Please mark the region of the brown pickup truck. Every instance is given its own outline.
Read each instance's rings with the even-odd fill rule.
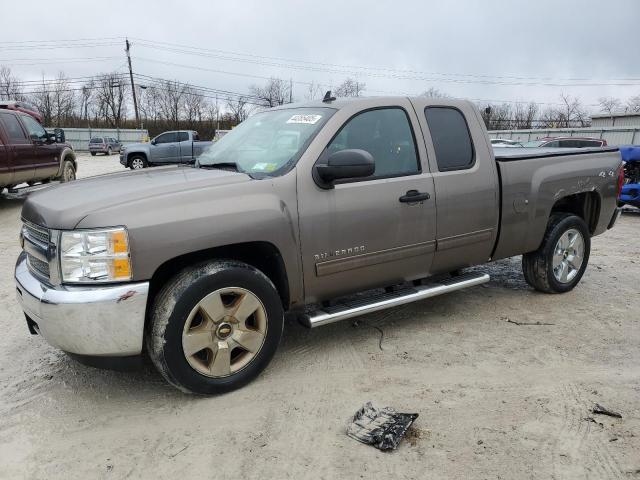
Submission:
[[[65,182],[75,179],[77,168],[76,157],[71,145],[60,141],[60,137],[55,134],[48,133],[40,123],[29,114],[15,110],[0,108],[0,192],[5,188],[11,189],[20,184],[25,183],[32,185],[39,182],[46,183],[52,180],[57,180]]]
[[[30,332],[41,334],[48,342],[88,363],[126,362],[146,351],[165,379],[186,392],[215,393],[239,387],[261,373],[275,353],[283,331],[285,312],[311,328],[484,283],[490,276],[477,270],[462,273],[463,268],[521,254],[526,282],[541,292],[564,293],[576,287],[588,265],[591,237],[611,229],[619,213],[616,202],[623,181],[621,155],[615,148],[567,149],[492,148],[479,111],[473,103],[458,100],[404,97],[343,99],[326,97],[325,101],[279,107],[252,116],[206,150],[193,165],[174,166],[108,175],[48,188],[29,197],[23,206],[22,252],[15,268],[18,294]]]

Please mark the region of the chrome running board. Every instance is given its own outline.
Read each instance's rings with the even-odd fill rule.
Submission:
[[[341,301],[334,305],[303,314],[299,317],[301,323],[309,328],[313,328],[346,319],[436,296],[489,282],[490,278],[488,274],[472,272],[419,286],[401,288],[397,290],[363,298]]]

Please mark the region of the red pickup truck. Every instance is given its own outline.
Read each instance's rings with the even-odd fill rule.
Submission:
[[[58,180],[62,182],[72,181],[76,178],[77,165],[75,153],[70,144],[64,142],[63,135],[50,134],[44,128],[33,116],[16,110],[0,107],[0,192],[5,188],[12,189],[23,182],[32,185],[39,182],[46,183],[52,180]]]

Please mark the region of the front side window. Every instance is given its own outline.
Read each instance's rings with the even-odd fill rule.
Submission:
[[[374,177],[386,177],[415,174],[420,172],[415,143],[408,116],[403,109],[396,107],[370,110],[359,114],[352,118],[345,124],[327,147],[329,155],[345,149],[360,149],[369,152],[375,160],[375,168]]]
[[[40,123],[39,123],[34,119],[30,117],[24,116],[23,121],[27,129],[29,136],[33,138],[44,139],[47,137],[47,133]]]
[[[475,161],[475,157],[473,145],[467,123],[461,111],[452,107],[426,107],[425,114],[435,152],[437,165],[440,171],[447,171],[467,169],[472,167]]]
[[[2,113],[0,117],[8,136],[11,141],[26,141],[27,137],[25,136],[24,132],[17,119],[14,115],[7,113]]]
[[[167,132],[169,133],[162,134],[157,137],[156,136],[155,143],[158,144],[173,143],[177,141],[177,132]]]
[[[293,167],[315,136],[334,113],[336,109],[322,108],[302,108],[269,110],[252,116],[240,124],[206,149],[198,159],[198,164],[203,167],[219,164],[234,164],[239,170],[255,177],[274,176],[282,175]]]

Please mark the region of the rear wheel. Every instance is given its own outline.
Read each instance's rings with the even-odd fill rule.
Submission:
[[[590,251],[590,234],[586,224],[581,218],[571,214],[555,214],[550,220],[542,243],[538,250],[523,255],[522,265],[525,279],[529,285],[540,291],[548,293],[562,293],[572,290],[580,281],[587,267]]]
[[[106,154],[106,155],[110,156],[112,153],[111,147],[108,147]]]
[[[96,154],[96,152],[92,151],[90,152],[91,156],[95,156]]]
[[[134,170],[139,169],[146,168],[148,165],[147,161],[144,157],[138,156],[134,156],[134,157],[130,159],[129,164],[130,169]]]
[[[212,261],[185,269],[168,282],[160,291],[153,306],[149,330],[146,336],[148,350],[154,364],[167,381],[185,392],[204,394],[222,393],[241,387],[257,376],[268,364],[275,353],[282,334],[283,324],[283,310],[279,296],[272,282],[260,271],[246,264],[233,261]]]

